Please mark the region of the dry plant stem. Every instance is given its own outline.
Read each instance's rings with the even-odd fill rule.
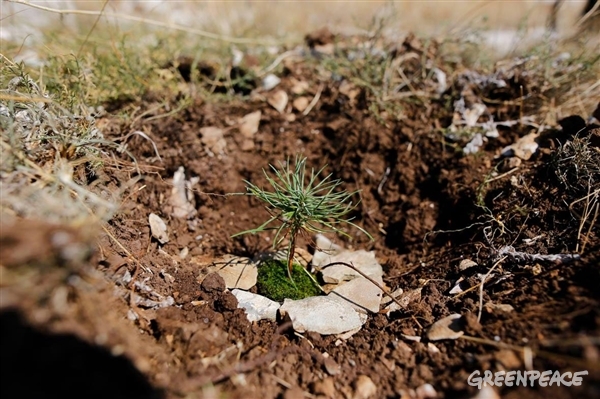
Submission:
[[[584,251],[588,241],[592,229],[596,222],[600,206],[600,202],[597,201],[600,194],[600,188],[590,193],[591,185],[588,188],[588,195],[573,202],[569,206],[569,210],[575,214],[580,218],[580,223],[577,236],[578,244],[577,242],[576,252],[580,253]],[[574,205],[585,200],[585,207],[582,215],[578,215],[573,209]],[[593,212],[594,214],[587,232],[582,241],[581,235],[586,222]],[[578,248],[581,243],[581,250]]]
[[[575,26],[576,28],[580,28],[589,18],[591,18],[594,13],[599,10],[600,4],[600,2],[596,2],[596,3],[592,8],[592,9],[585,14],[582,18],[578,20]]]
[[[318,102],[322,93],[323,88],[324,90],[324,85],[325,84],[321,83],[317,91],[317,92],[303,113],[303,116],[307,116]]]
[[[293,227],[290,233],[290,241],[289,246],[287,264],[288,272],[288,276],[293,282],[292,275],[293,263],[295,252],[295,248],[296,240],[298,232],[298,229],[294,228]]]
[[[23,0],[6,0],[9,2],[25,5],[37,9],[58,14],[65,15],[72,14],[76,15],[103,16],[109,18],[114,18],[147,24],[169,29],[182,31],[204,37],[210,39],[239,44],[264,44],[264,40],[259,40],[244,38],[236,38],[217,34],[177,24],[167,23],[159,21],[131,15],[115,13],[107,13],[100,11],[94,11],[70,9],[61,10],[36,4]]]
[[[497,261],[490,269],[482,279],[481,283],[479,285],[479,291],[480,289],[479,298],[479,309],[478,314],[477,321],[480,322],[482,314],[483,304],[483,290],[485,282],[493,270],[503,261],[508,257],[504,255],[504,257]]]
[[[516,251],[514,247],[508,245],[499,249],[496,256],[504,257],[508,257],[516,261],[523,261],[527,262],[538,261],[543,261],[552,262],[560,264],[565,264],[571,262],[571,261],[580,259],[580,254],[550,254],[546,255],[540,254],[529,254],[524,252]]]

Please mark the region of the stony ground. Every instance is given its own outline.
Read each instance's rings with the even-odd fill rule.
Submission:
[[[595,109],[585,109],[558,124],[536,119],[545,98],[560,93],[535,79],[535,68],[526,60],[505,63],[486,73],[449,67],[437,43],[410,38],[396,47],[390,62],[401,65],[410,82],[382,95],[358,79],[349,79],[314,60],[327,55],[329,40],[322,32],[307,43],[314,52],[284,59],[280,83],[270,91],[256,89],[253,81],[232,88],[236,92],[229,102],[196,101],[180,112],[160,116],[154,110],[161,99],[148,94],[142,104],[113,104],[98,123],[106,138],[119,139],[132,130],[144,132],[152,141],[135,134],[126,143],[137,164],[126,154],[107,160],[101,173],[82,172],[78,178],[99,191],[125,189],[119,211],[102,230],[81,226],[57,226],[38,221],[21,221],[2,229],[1,397],[228,398],[344,398],[475,397],[478,391],[466,383],[473,370],[589,370],[581,387],[540,388],[506,387],[495,390],[504,398],[596,398],[600,396],[599,236],[597,227],[600,129],[585,122]],[[268,216],[259,203],[247,196],[227,194],[245,192],[244,179],[264,185],[262,169],[300,153],[307,157],[309,164],[344,181],[346,190],[360,190],[361,203],[352,216],[375,240],[349,228],[352,239],[330,237],[346,247],[373,250],[384,269],[385,286],[414,294],[405,309],[389,314],[372,314],[362,330],[348,338],[295,333],[288,321],[250,323],[220,279],[206,273],[207,266],[226,253],[252,257],[271,248],[270,234],[230,238],[237,232],[258,226]],[[480,342],[464,339],[429,342],[409,340],[406,336],[421,336],[430,324],[454,312],[463,315],[463,331]],[[169,204],[174,174],[181,166],[192,180],[195,208],[182,217],[174,217]],[[151,212],[166,220],[171,238],[164,246],[152,237],[147,220]],[[258,131],[244,131],[242,117],[260,111]],[[501,152],[524,136],[538,147],[516,146],[511,153]],[[181,59],[174,63],[185,80],[193,67]],[[472,124],[464,121],[482,103],[487,109]],[[140,117],[126,123],[118,115],[134,108]],[[208,65],[199,72],[215,88]],[[300,247],[313,252],[310,239],[301,240]],[[479,148],[471,154],[464,150],[469,143]],[[476,264],[463,270],[467,258]],[[436,69],[448,77],[444,84]],[[472,140],[480,132],[481,145]]]

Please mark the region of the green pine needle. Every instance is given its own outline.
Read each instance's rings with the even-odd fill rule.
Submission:
[[[290,240],[288,247],[288,268],[290,268],[295,250],[295,245],[297,234],[303,231],[311,233],[340,233],[349,236],[337,227],[341,224],[348,224],[354,226],[372,239],[371,235],[363,229],[344,217],[359,205],[351,201],[351,197],[359,191],[348,192],[337,190],[342,183],[340,180],[331,180],[331,173],[318,182],[318,177],[323,171],[325,167],[317,171],[312,169],[308,180],[306,174],[306,158],[296,157],[295,166],[291,169],[289,160],[281,163],[280,168],[270,165],[274,177],[264,170],[265,177],[274,191],[267,191],[246,180],[248,194],[253,196],[264,202],[271,217],[259,227],[237,233],[233,237],[245,234],[254,234],[269,230],[276,230],[273,247],[277,248],[288,235]]]

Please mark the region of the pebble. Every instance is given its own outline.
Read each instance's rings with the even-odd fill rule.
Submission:
[[[432,324],[427,331],[426,336],[430,341],[434,341],[446,339],[457,339],[462,336],[464,332],[460,330],[460,319],[463,317],[459,314],[452,314],[437,321]]]
[[[374,397],[377,392],[377,388],[373,381],[368,376],[364,375],[360,375],[354,383],[355,392],[353,398],[354,399],[366,399]]]
[[[317,395],[322,395],[328,398],[334,398],[336,392],[333,378],[328,377],[320,381],[315,382],[313,388],[313,393]]]

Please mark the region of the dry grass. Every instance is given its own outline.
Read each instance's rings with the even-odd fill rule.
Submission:
[[[191,84],[184,83],[172,62],[182,55],[217,65],[217,78],[224,77],[226,87],[234,48],[259,59],[259,67],[269,65],[285,48],[284,41],[295,46],[306,32],[327,24],[335,31],[350,31],[366,39],[346,48],[334,56],[317,60],[324,69],[366,89],[372,112],[401,115],[401,105],[410,102],[425,105],[441,97],[438,70],[444,70],[450,83],[461,68],[468,67],[489,72],[500,65],[494,65],[492,53],[484,51],[476,39],[484,35],[483,27],[520,29],[524,38],[529,28],[545,24],[551,3],[518,1],[520,8],[511,2],[368,2],[187,2],[183,3],[112,1],[36,2],[49,11],[6,0],[1,3],[3,40],[0,103],[2,107],[2,205],[4,211],[23,216],[73,220],[93,212],[106,220],[114,211],[114,198],[101,197],[85,188],[89,177],[101,169],[108,155],[125,147],[105,140],[94,124],[104,104],[121,104],[119,118],[133,126],[140,113],[122,104],[141,104],[149,93],[163,102],[154,100],[147,106],[156,117],[181,111],[197,96],[206,100],[231,99],[232,90],[219,97],[213,94],[201,77],[193,76]],[[557,64],[557,50],[552,43],[543,43],[529,52],[530,58],[525,65],[530,78],[540,85],[535,112],[539,123],[551,123],[570,113],[585,114],[600,93],[598,60],[578,47],[570,60]],[[387,51],[409,30],[442,37],[440,51],[414,60],[394,60]],[[558,26],[567,26],[575,20],[580,7],[567,3]],[[252,38],[259,45],[231,44],[231,37]],[[277,37],[280,44],[273,50],[271,37]],[[74,9],[75,13],[57,13],[58,9]],[[248,79],[261,75],[250,69]],[[223,40],[214,40],[216,35],[229,35]],[[279,64],[272,72],[282,72]]]
[[[47,91],[41,81],[32,79],[22,66],[2,57],[0,65],[0,127],[2,131],[0,153],[0,204],[3,223],[16,216],[55,222],[85,224],[92,220],[107,220],[116,210],[116,194],[100,190],[100,184],[95,191],[90,190],[86,183],[101,167],[106,153],[104,147],[108,148],[113,144],[105,140],[95,125],[96,111],[88,109],[78,98],[78,91]],[[71,94],[70,102],[60,97]]]

